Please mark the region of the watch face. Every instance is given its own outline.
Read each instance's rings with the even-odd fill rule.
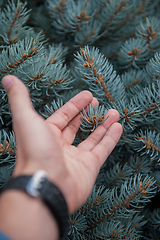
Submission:
[[[47,177],[47,173],[46,172],[42,170],[38,170],[31,178],[28,183],[26,187],[26,190],[28,194],[35,197],[39,197],[40,195],[39,190],[42,186],[42,184]]]

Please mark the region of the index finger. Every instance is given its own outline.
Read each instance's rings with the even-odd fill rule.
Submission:
[[[90,91],[84,90],[71,99],[63,106],[50,116],[46,121],[56,126],[62,131],[75,116],[92,101],[93,97]]]

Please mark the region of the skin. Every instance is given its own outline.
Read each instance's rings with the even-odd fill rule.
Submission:
[[[46,120],[37,113],[33,108],[27,87],[16,77],[12,75],[8,75],[3,78],[2,83],[5,88],[7,93],[13,120],[13,129],[15,134],[17,149],[16,166],[13,174],[15,177],[24,174],[32,174],[41,168],[47,172],[49,180],[53,182],[60,189],[64,196],[68,206],[69,214],[71,214],[85,203],[91,192],[98,174],[101,167],[116,145],[122,133],[122,126],[118,122],[119,118],[119,114],[115,109],[110,109],[108,113],[109,117],[105,122],[98,126],[94,132],[85,140],[76,147],[72,145],[73,142],[80,125],[79,121],[81,120],[80,111],[90,103],[94,106],[98,105],[97,99],[92,96],[91,92],[87,91],[83,91],[74,97],[52,115]],[[59,231],[56,221],[41,201],[31,197],[24,193],[15,190],[11,190],[2,194],[0,201],[0,227],[1,231],[16,240],[22,239],[24,240],[39,239],[58,239]],[[35,226],[39,226],[36,232],[33,226],[33,221]],[[30,227],[31,217],[31,208],[33,217],[31,226]],[[47,226],[45,231],[43,225]],[[9,83],[9,78],[13,82]]]

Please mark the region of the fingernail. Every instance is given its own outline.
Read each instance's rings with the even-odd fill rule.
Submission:
[[[10,76],[5,76],[2,80],[2,84],[5,90],[7,90],[8,89],[10,85],[12,85],[13,82]]]

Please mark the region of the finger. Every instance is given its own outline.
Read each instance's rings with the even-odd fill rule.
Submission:
[[[111,125],[111,126],[106,133],[103,138],[100,142],[100,143],[95,146],[92,150],[91,152],[95,155],[99,162],[100,166],[101,167],[106,160],[107,158],[115,147],[120,138],[122,134],[122,125],[119,123],[117,122]]]
[[[75,138],[75,136],[80,126],[80,124],[81,114],[79,113],[74,119],[70,121],[70,122],[67,126],[63,131],[62,134],[63,134],[63,138],[70,144],[72,144]],[[93,97],[91,104],[94,108],[97,104],[98,107],[99,103],[97,99]]]
[[[25,127],[26,124],[28,124],[28,117],[31,113],[35,112],[34,111],[30,98],[29,92],[27,88],[23,83],[23,82],[16,77],[12,75],[8,75],[3,78],[2,83],[5,89],[7,94],[12,116],[14,128],[21,130]]]
[[[106,117],[108,116],[107,120],[105,121],[101,124],[90,134],[88,138],[78,145],[78,147],[85,149],[83,150],[91,151],[102,139],[106,133],[106,132],[111,126],[111,125],[119,120],[119,114],[117,110],[111,109],[110,109],[107,114]]]
[[[85,90],[81,92],[71,99],[63,106],[59,109],[46,120],[48,122],[54,125],[55,125],[62,131],[75,116],[92,101],[93,97],[91,93],[91,92]]]

